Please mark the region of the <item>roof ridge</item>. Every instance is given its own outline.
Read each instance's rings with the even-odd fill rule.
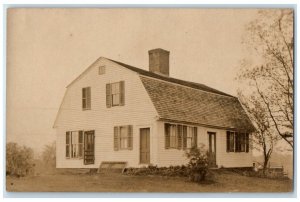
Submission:
[[[196,89],[217,94],[226,96],[236,98],[235,96],[225,93],[216,89],[210,87],[204,84],[199,83],[190,81],[188,81],[172,77],[165,76],[158,74],[142,69],[129,65],[124,63],[107,58],[105,59],[107,59],[118,64],[122,66],[138,73],[146,76],[151,77],[162,80],[181,85],[190,87]]]

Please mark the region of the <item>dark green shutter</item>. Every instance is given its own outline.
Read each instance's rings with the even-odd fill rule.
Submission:
[[[131,150],[133,149],[133,129],[132,125],[128,125],[127,127],[128,135],[128,149]]]
[[[84,88],[82,88],[82,109],[86,109],[86,89]]]
[[[187,148],[187,126],[183,126],[183,146],[182,144],[184,150],[185,149]]]
[[[66,132],[66,157],[69,158],[70,156],[70,132]]]
[[[87,109],[91,109],[91,87],[87,87],[86,90],[86,96],[87,94],[86,99],[86,107]]]
[[[170,124],[167,124],[166,122],[165,127],[165,149],[171,148],[170,147]]]
[[[111,107],[112,103],[111,88],[111,84],[106,84],[106,107],[109,108]]]
[[[79,146],[78,150],[79,148],[78,152],[78,156],[80,157],[83,157],[83,141],[84,143],[83,138],[83,131],[79,131],[78,140]]]
[[[197,127],[194,127],[193,130],[193,142],[194,140],[193,144],[194,143],[193,145],[196,149],[198,147],[198,143],[197,136],[198,132],[197,134]]]
[[[230,131],[227,131],[226,140],[227,144],[226,151],[229,152],[231,151],[230,146]]]
[[[246,133],[246,151],[248,154],[249,150],[249,133]]]
[[[126,82],[122,81],[120,83],[120,106],[124,106],[125,104],[125,83]]]
[[[240,152],[240,142],[239,133],[235,132],[235,152]]]
[[[119,127],[115,126],[114,129],[114,149],[115,151],[119,150]]]
[[[182,125],[177,125],[176,135],[177,137],[177,149],[181,149],[182,147],[182,138],[183,140],[182,135]]]

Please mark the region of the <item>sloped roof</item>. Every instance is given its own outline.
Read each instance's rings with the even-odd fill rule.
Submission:
[[[192,123],[213,127],[232,129],[248,131],[253,131],[253,126],[247,115],[236,97],[220,95],[215,93],[208,92],[170,83],[147,77],[141,77],[142,82],[150,97],[160,117],[163,119],[181,122]]]
[[[248,117],[237,98],[202,84],[194,83],[160,75],[137,68],[117,61],[111,60],[116,63],[140,74],[140,78],[154,105],[159,115],[160,119],[202,125],[210,127],[231,129],[247,131],[253,131],[254,127]]]
[[[193,88],[195,88],[200,90],[204,90],[204,91],[216,93],[221,95],[225,95],[233,97],[233,96],[217,90],[209,87],[203,84],[201,84],[193,82],[186,81],[174,78],[161,75],[148,71],[135,67],[116,61],[106,58],[107,59],[116,63],[131,70],[143,75],[159,79],[186,86]]]

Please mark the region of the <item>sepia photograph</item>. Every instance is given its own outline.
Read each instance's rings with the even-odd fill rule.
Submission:
[[[294,7],[269,8],[102,8],[7,8],[6,19],[6,89],[5,186],[6,192],[47,192],[182,193],[293,193],[294,187]]]

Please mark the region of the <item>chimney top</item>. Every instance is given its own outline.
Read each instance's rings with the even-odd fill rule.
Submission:
[[[149,55],[149,71],[154,73],[161,74],[167,76],[169,76],[169,56],[170,52],[166,50],[159,48],[155,49],[153,49],[148,51]]]

